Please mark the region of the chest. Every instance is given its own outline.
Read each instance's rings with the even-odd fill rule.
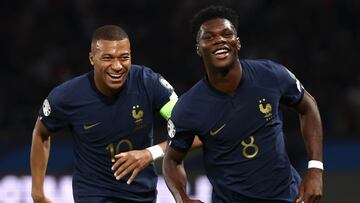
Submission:
[[[79,103],[71,107],[74,110],[69,110],[69,121],[71,130],[75,136],[75,139],[80,139],[87,142],[99,142],[97,143],[115,141],[121,139],[127,139],[131,136],[142,136],[151,129],[152,129],[153,111],[152,105],[145,95],[141,94],[137,94],[129,94],[125,97],[120,97],[113,101],[105,101],[98,98],[92,98],[85,102]]]
[[[279,92],[271,88],[254,86],[238,92],[235,96],[224,97],[216,102],[212,103],[207,107],[208,113],[198,120],[207,120],[206,125],[200,126],[199,134],[203,141],[210,143],[229,145],[240,142],[238,140],[244,140],[263,128],[269,127],[279,122],[279,106],[280,96]]]

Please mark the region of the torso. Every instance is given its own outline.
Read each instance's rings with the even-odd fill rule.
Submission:
[[[128,195],[136,191],[139,195],[137,200],[149,201],[155,197],[156,176],[153,164],[146,168],[139,174],[132,186],[126,184],[127,177],[119,181],[115,179],[111,167],[115,161],[114,155],[126,151],[143,149],[153,144],[153,127],[154,113],[163,105],[168,101],[171,92],[164,87],[160,86],[155,87],[158,75],[149,70],[139,66],[133,66],[126,84],[122,90],[112,98],[106,97],[97,91],[94,84],[92,72],[81,76],[66,83],[55,89],[47,98],[53,106],[54,116],[43,116],[43,122],[50,130],[56,130],[61,127],[69,126],[73,136],[74,142],[75,164],[75,171],[73,180],[74,184],[74,197],[97,196],[97,195],[118,197],[131,196],[135,195]],[[145,193],[149,196],[147,196],[141,193]]]
[[[238,193],[245,196],[259,198],[265,198],[273,197],[277,193],[279,199],[293,198],[285,195],[287,191],[297,189],[288,187],[293,179],[293,170],[287,157],[283,137],[281,113],[279,107],[283,94],[274,72],[277,68],[274,64],[263,61],[242,60],[243,74],[239,85],[233,96],[228,95],[213,88],[205,78],[197,84],[179,100],[173,111],[174,116],[170,119],[175,123],[176,132],[187,131],[196,133],[204,144],[204,160],[206,171],[210,181],[214,187],[214,193],[225,201],[234,201],[229,199],[232,193]],[[295,95],[300,98],[302,93],[300,91]],[[278,183],[283,183],[284,187],[278,187]]]

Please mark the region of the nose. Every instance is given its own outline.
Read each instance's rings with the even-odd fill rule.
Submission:
[[[220,34],[218,34],[213,37],[215,38],[214,41],[216,43],[221,43],[226,41],[225,37]]]
[[[120,60],[116,59],[115,59],[111,67],[113,70],[118,71],[122,69],[123,67],[123,65],[122,65]]]
[[[215,42],[215,44],[222,43],[226,42],[225,37],[222,36],[222,35],[219,35],[215,36],[214,44]]]

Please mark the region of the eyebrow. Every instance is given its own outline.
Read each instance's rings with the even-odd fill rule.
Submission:
[[[112,57],[116,57],[114,55],[109,53],[106,53],[101,55],[103,57],[108,57],[106,56]],[[121,54],[117,57],[127,56],[131,55],[129,54],[131,53],[123,53]]]

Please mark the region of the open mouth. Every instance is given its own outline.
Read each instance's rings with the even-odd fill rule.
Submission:
[[[121,80],[121,79],[124,74],[125,73],[107,73],[108,76],[113,80]]]
[[[229,49],[225,47],[224,48],[216,49],[213,53],[217,59],[221,59],[226,58],[229,54],[230,49]]]

